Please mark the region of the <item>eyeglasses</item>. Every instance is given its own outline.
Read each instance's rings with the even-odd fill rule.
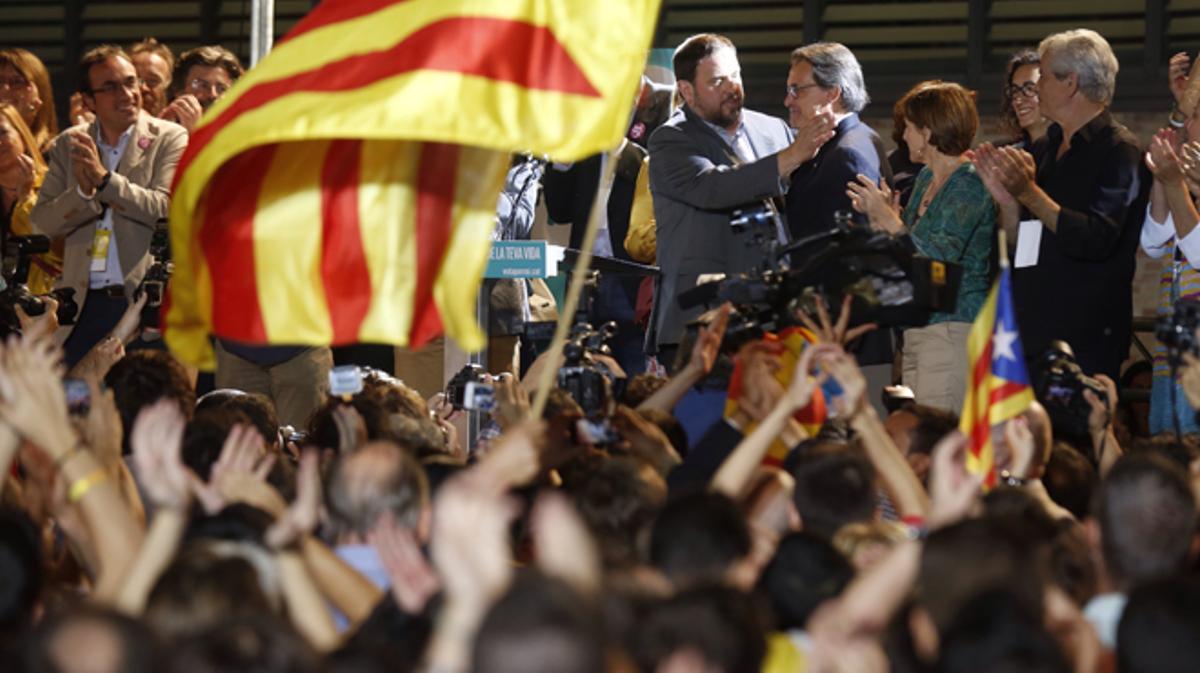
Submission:
[[[143,84],[152,90],[155,90],[168,84],[170,82],[157,78],[149,78],[147,79],[143,79],[141,80]]]
[[[206,80],[198,78],[194,78],[188,81],[188,89],[194,93],[202,93],[215,90],[216,94],[221,97],[229,88],[229,85],[219,82],[210,82]]]
[[[1038,91],[1036,83],[1032,82],[1027,82],[1022,85],[1009,85],[1006,89],[1006,93],[1009,98],[1015,98],[1019,94],[1026,98],[1033,98],[1038,96]]]
[[[0,78],[0,88],[11,90],[23,89],[29,86],[29,81],[23,77],[18,76],[11,78]]]
[[[93,88],[92,94],[102,94],[115,95],[120,91],[133,92],[137,92],[141,84],[141,80],[136,77],[131,77],[119,82],[108,82],[103,85]]]
[[[801,93],[803,91],[810,88],[818,87],[821,85],[814,83],[802,85],[792,84],[787,85],[786,90],[786,97],[790,98],[794,97],[798,97]]]

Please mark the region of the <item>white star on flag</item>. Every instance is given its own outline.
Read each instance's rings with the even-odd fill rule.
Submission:
[[[994,347],[993,360],[999,360],[1003,358],[1016,362],[1016,357],[1012,347],[1019,335],[1014,331],[1010,331],[1006,330],[1003,324],[997,325],[993,338],[993,345]]]

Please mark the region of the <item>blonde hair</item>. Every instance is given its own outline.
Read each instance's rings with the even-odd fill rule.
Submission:
[[[0,66],[9,65],[19,72],[24,78],[35,85],[42,104],[36,114],[32,125],[26,125],[36,141],[35,146],[40,152],[59,132],[53,93],[49,74],[44,64],[36,55],[22,48],[0,48]]]
[[[878,544],[890,548],[903,541],[907,538],[906,530],[900,523],[876,520],[872,521],[850,523],[839,529],[832,539],[832,545],[848,559],[852,561],[857,553],[867,545]]]
[[[35,167],[35,173],[39,176],[46,172],[47,166],[34,136],[17,109],[13,105],[6,103],[0,103],[0,112],[9,122],[20,137],[25,147],[25,154],[32,159]]]

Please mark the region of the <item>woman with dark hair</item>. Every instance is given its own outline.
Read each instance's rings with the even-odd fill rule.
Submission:
[[[37,56],[27,50],[19,48],[0,49],[0,101],[15,107],[36,141],[35,149],[44,153],[50,141],[59,133],[49,74],[45,66]]]
[[[1045,136],[1050,123],[1041,113],[1038,95],[1037,83],[1040,78],[1040,62],[1037,52],[1031,49],[1023,49],[1012,56],[1007,65],[1001,101],[1001,114],[1004,131],[1013,138],[1013,143],[1024,149],[1030,149],[1034,142]]]
[[[894,235],[907,235],[918,252],[936,260],[958,264],[964,268],[956,308],[951,312],[932,314],[929,325],[907,329],[904,333],[903,383],[912,389],[918,403],[957,411],[961,407],[966,388],[967,355],[966,342],[972,321],[984,302],[989,288],[989,263],[996,212],[994,203],[966,156],[979,125],[974,93],[953,82],[930,81],[917,84],[896,104],[904,119],[904,136],[912,161],[925,164],[916,178],[909,203],[901,212],[892,203],[892,194],[885,184],[876,185],[862,176],[847,185],[853,208],[868,215],[872,227]]]

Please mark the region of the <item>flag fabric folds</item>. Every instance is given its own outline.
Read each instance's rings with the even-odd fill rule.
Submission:
[[[984,474],[984,487],[989,488],[997,484],[992,429],[999,424],[1018,415],[1028,408],[1034,398],[1017,327],[1011,293],[1011,272],[1007,263],[1002,263],[1000,273],[972,326],[968,339],[968,384],[959,427],[967,439],[967,467],[972,474]]]
[[[374,342],[417,345],[443,330],[470,351],[483,346],[483,336],[474,318],[476,297],[489,246],[496,199],[513,151],[525,151],[569,162],[613,147],[624,134],[658,13],[659,0],[607,0],[601,4],[555,0],[344,0],[321,3],[205,114],[193,132],[176,174],[169,222],[175,272],[163,318],[168,346],[187,363],[211,365],[210,334],[248,343],[331,344]]]

